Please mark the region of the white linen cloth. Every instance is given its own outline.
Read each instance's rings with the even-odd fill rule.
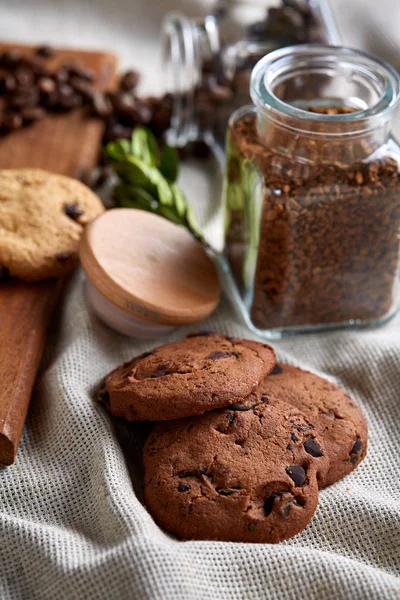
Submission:
[[[400,470],[399,466],[400,316],[377,330],[326,333],[289,338],[274,344],[280,357],[316,371],[339,383],[360,403],[368,419],[370,440],[367,458],[354,473],[321,493],[319,505],[311,524],[295,538],[277,545],[264,545],[177,541],[157,527],[142,503],[141,447],[148,426],[114,423],[92,397],[101,378],[116,365],[162,341],[142,342],[118,335],[99,322],[88,309],[82,290],[82,273],[75,274],[52,325],[41,370],[15,465],[0,470],[0,599],[10,600],[84,599],[185,600],[261,599],[282,600],[393,600],[400,597]],[[156,60],[154,50],[159,18],[174,2],[80,1],[0,1],[0,38],[55,42],[113,48],[122,53],[124,63],[144,68]],[[382,23],[394,31],[395,15],[399,24],[399,2],[382,0],[377,10],[371,11],[376,2],[333,0],[338,18],[348,39],[355,27],[378,33]],[[218,191],[196,166],[185,167],[181,180],[212,240],[218,239],[218,217],[213,207],[218,201]],[[215,313],[202,327],[236,336],[253,337],[237,320],[226,298]],[[192,15],[200,11],[194,2],[182,2]],[[354,21],[351,27],[342,16],[348,12]],[[186,329],[177,332],[165,341],[185,335]],[[207,162],[205,169],[211,174],[212,166]],[[358,28],[357,41],[364,40]]]

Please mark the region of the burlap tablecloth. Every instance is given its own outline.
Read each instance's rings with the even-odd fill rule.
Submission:
[[[88,309],[82,290],[82,273],[76,274],[56,315],[16,463],[10,468],[0,470],[0,598],[5,599],[131,599],[190,600],[249,599],[388,600],[400,597],[399,397],[400,393],[400,316],[381,329],[359,332],[339,332],[290,338],[275,344],[279,357],[320,372],[343,386],[360,403],[369,421],[370,441],[368,457],[354,473],[320,494],[320,503],[310,526],[295,538],[279,545],[252,545],[209,542],[178,542],[158,528],[142,504],[141,446],[147,426],[115,424],[93,400],[93,392],[101,377],[116,365],[153,345],[120,336],[98,322]],[[136,3],[136,13],[129,2],[112,3],[71,1],[62,5],[36,0],[28,3],[1,1],[0,37],[71,42],[72,23],[76,23],[74,43],[82,42],[78,35],[87,29],[92,47],[96,28],[106,37],[110,34],[104,20],[108,21],[120,51],[124,51],[125,62],[141,63],[140,46],[126,27],[126,13],[131,15],[132,28],[139,33],[144,2]],[[218,236],[218,217],[206,199],[219,194],[194,165],[185,169],[182,182],[214,241]],[[204,327],[238,336],[252,337],[237,321],[226,298]],[[170,3],[164,2],[147,10],[160,14]],[[373,27],[365,10],[363,19]],[[356,1],[365,8],[372,2]],[[377,21],[382,20],[382,11],[377,11]],[[114,34],[118,24],[121,36]],[[180,330],[172,339],[186,333]],[[104,45],[100,35],[97,46]]]

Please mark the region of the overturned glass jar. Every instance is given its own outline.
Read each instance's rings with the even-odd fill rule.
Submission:
[[[163,23],[162,32],[166,90],[172,97],[172,121],[168,141],[175,146],[184,146],[193,141],[203,140],[220,152],[224,147],[227,124],[232,112],[250,101],[249,90],[251,71],[260,58],[272,50],[297,43],[312,42],[339,44],[339,37],[328,5],[325,0],[219,0],[210,14],[203,18],[191,19],[180,13],[169,13]]]
[[[225,255],[235,282],[235,291],[242,314],[248,325],[260,335],[277,338],[285,334],[343,326],[377,325],[390,318],[398,305],[400,210],[400,148],[391,135],[391,126],[394,110],[399,101],[399,76],[391,66],[367,54],[344,48],[313,45],[300,45],[274,51],[261,60],[252,71],[251,94],[255,106],[243,107],[231,116],[227,142],[227,165],[224,192],[225,227]]]

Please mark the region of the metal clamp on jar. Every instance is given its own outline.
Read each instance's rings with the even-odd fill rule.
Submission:
[[[249,89],[251,70],[261,57],[277,48],[303,42],[317,42],[331,44],[339,44],[339,38],[328,4],[323,0],[219,0],[212,14],[200,19],[190,19],[180,13],[168,14],[163,25],[164,71],[167,82],[167,92],[172,95],[173,101],[172,125],[169,134],[169,141],[172,145],[183,146],[195,140],[202,140],[223,151],[228,120],[233,111],[249,102]]]
[[[274,51],[259,62],[253,70],[251,81],[251,95],[255,105],[240,109],[231,117],[227,145],[227,164],[224,201],[225,207],[226,254],[235,282],[236,293],[242,313],[250,328],[267,338],[279,337],[284,334],[331,327],[380,324],[392,316],[396,310],[398,294],[400,212],[400,148],[391,135],[391,123],[395,107],[399,102],[399,76],[391,66],[367,54],[345,48],[307,45],[301,45]]]

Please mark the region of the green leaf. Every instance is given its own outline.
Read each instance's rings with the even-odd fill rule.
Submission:
[[[173,198],[173,203],[176,209],[177,214],[184,218],[187,209],[187,203],[186,199],[184,195],[177,185],[171,182],[170,187]]]
[[[177,179],[179,171],[179,156],[177,150],[173,147],[166,145],[163,150],[161,155],[161,159],[159,169],[166,179],[171,182],[174,183]]]
[[[156,140],[151,131],[145,128],[137,128],[132,132],[131,143],[131,151],[134,156],[145,163],[148,167],[157,167],[160,163],[160,151]]]
[[[158,201],[145,190],[142,188],[133,186],[126,184],[119,184],[114,189],[113,195],[118,206],[129,208],[137,208],[149,211],[152,211],[156,209],[158,205]]]
[[[113,160],[118,161],[124,160],[130,153],[130,141],[123,139],[108,143],[106,147],[106,152],[109,158]]]

